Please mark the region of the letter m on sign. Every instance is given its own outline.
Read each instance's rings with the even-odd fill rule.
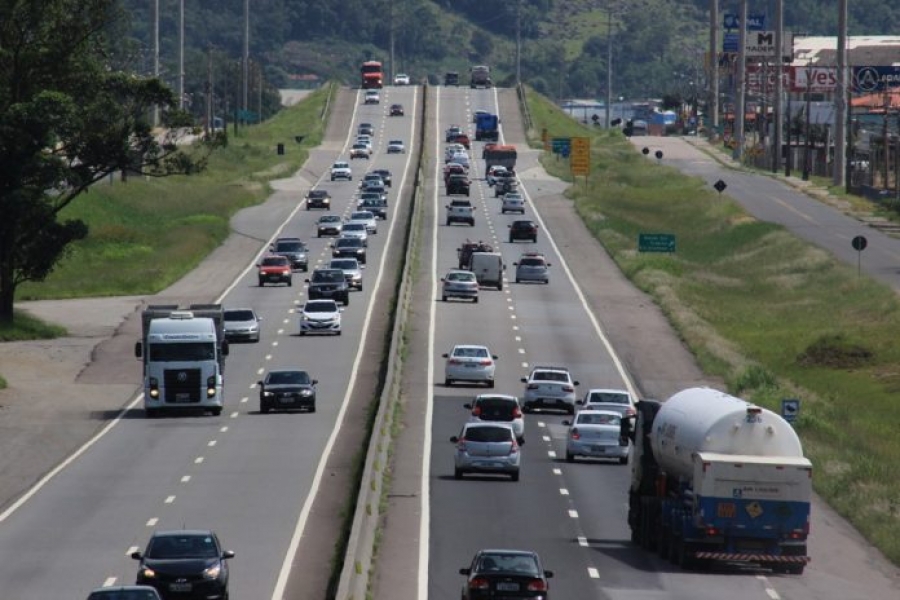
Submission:
[[[774,39],[774,33],[769,31],[769,32],[757,32],[757,46],[767,46],[774,47],[775,44]]]

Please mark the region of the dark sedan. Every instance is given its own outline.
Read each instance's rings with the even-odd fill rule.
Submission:
[[[523,598],[548,600],[548,579],[553,577],[553,571],[544,570],[539,557],[535,552],[518,550],[482,550],[476,553],[469,568],[461,568],[459,573],[468,577],[467,581],[462,590],[462,600],[514,599]]]
[[[404,109],[402,104],[392,104],[390,108],[390,116],[404,116]]]
[[[536,242],[538,233],[538,225],[534,222],[530,220],[517,220],[512,222],[509,227],[509,242],[511,243],[517,240],[528,240],[532,242]]]
[[[215,533],[207,530],[174,530],[153,533],[144,553],[137,551],[132,553],[132,558],[140,561],[136,584],[154,587],[165,600],[183,599],[224,600],[228,597],[229,569],[226,561],[234,556],[234,552],[223,550]]]
[[[317,380],[311,379],[307,371],[297,370],[277,370],[268,372],[264,380],[258,382],[259,392],[260,413],[267,413],[271,410],[305,409],[311,412],[316,412],[316,390]]]
[[[382,180],[387,187],[392,187],[392,174],[390,170],[382,168],[379,169],[375,169],[370,171],[370,173],[376,174],[380,175]]]
[[[332,246],[332,254],[333,258],[356,258],[362,264],[366,264],[366,248],[364,240],[357,238],[338,238]]]

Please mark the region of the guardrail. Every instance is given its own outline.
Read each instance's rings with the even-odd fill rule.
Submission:
[[[523,83],[519,82],[516,87],[520,108],[522,114],[526,132],[526,137],[528,137],[533,128],[533,123],[528,105],[526,91]]]
[[[414,228],[424,192],[424,173],[423,168],[428,90],[427,84],[424,88],[420,124],[419,147],[412,192],[412,204],[407,223],[404,241],[406,249],[402,263],[402,275],[397,296],[397,309],[394,313],[393,329],[385,380],[368,447],[364,470],[361,477],[358,497],[336,596],[340,600],[365,600],[374,559],[376,533],[380,523],[380,508],[392,440],[392,417],[395,405],[399,401],[402,369],[402,354],[403,334],[407,321],[405,317],[409,308],[412,291],[411,273],[414,263],[412,259],[416,244],[409,242],[413,237],[418,235]]]
[[[334,93],[338,86],[336,82],[331,81],[327,84],[329,85],[329,89],[328,93],[326,97],[326,101],[324,105],[320,116],[320,120],[325,121],[329,115],[329,111]]]

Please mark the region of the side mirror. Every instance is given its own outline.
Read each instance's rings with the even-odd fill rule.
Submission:
[[[459,439],[457,436],[453,436],[449,438],[450,442],[454,443],[458,443]]]
[[[514,261],[513,266],[518,266],[518,264],[519,263],[515,262]]]
[[[520,380],[521,382],[526,383],[527,383],[528,379],[526,377],[522,377]]]
[[[136,560],[140,560],[142,557],[142,553],[139,551],[135,551],[130,554],[132,559]]]
[[[257,386],[261,387],[260,388],[264,387],[264,384],[262,380],[258,380],[260,381],[257,381]]]
[[[311,382],[312,385],[317,385],[318,381],[317,379],[312,379]]]
[[[634,442],[635,433],[632,425],[632,421],[633,417],[621,419],[620,426],[620,445],[622,445],[622,441],[625,441],[625,446],[629,440]]]
[[[472,404],[470,403],[466,403],[462,406],[467,409],[472,409]]]
[[[499,359],[499,356],[495,355],[492,355],[492,358],[495,360]]]
[[[228,550],[223,552],[221,558],[224,559],[229,559],[234,558],[235,554],[232,550]]]
[[[460,568],[458,572],[462,575],[469,575],[471,571],[470,568]]]
[[[576,404],[579,405],[584,405],[585,403],[585,401],[583,400],[576,400]]]
[[[562,425],[566,426],[570,426],[571,425],[571,421],[567,420],[563,420],[562,423]]]
[[[310,283],[310,280],[309,279],[305,279],[304,282],[306,283]]]
[[[544,572],[544,576],[549,579],[554,577],[554,575],[553,571],[549,570],[545,570]]]
[[[442,355],[443,358],[448,358],[449,356],[449,354],[447,353],[445,353],[443,354]]]
[[[139,341],[135,343],[134,350],[134,354],[136,358],[142,358],[142,342]]]
[[[573,385],[575,386],[579,386],[580,384],[580,382],[578,381],[573,381]]]

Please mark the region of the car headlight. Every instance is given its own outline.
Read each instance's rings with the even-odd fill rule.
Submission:
[[[264,397],[273,397],[275,394],[272,392],[268,391],[264,391],[263,394]]]
[[[156,574],[154,570],[146,566],[141,567],[140,576],[146,579],[152,579],[156,577]]]
[[[205,579],[210,579],[210,580],[218,578],[220,576],[222,568],[220,562],[218,562],[204,570],[202,574]]]
[[[313,393],[313,391],[308,389],[305,389],[301,391],[301,395],[307,397],[312,395]]]

